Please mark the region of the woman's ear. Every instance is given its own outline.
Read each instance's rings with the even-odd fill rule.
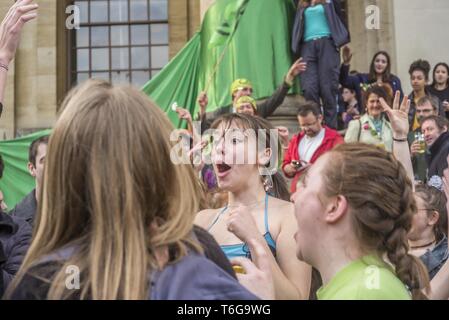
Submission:
[[[267,148],[258,154],[258,165],[263,166],[267,166],[271,160],[272,150],[271,148]]]
[[[334,224],[340,221],[346,214],[348,210],[348,203],[347,199],[343,196],[340,195],[335,197],[329,201],[326,207],[326,212],[325,221],[330,224]]]
[[[428,216],[428,224],[432,226],[435,226],[438,222],[440,216],[438,211],[432,211]]]

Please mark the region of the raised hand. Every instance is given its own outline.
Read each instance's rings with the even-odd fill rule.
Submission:
[[[29,21],[37,17],[36,9],[38,8],[38,4],[32,4],[33,0],[19,0],[10,8],[3,21],[0,26],[0,62],[3,66],[7,67],[14,58],[20,41],[20,36],[24,25]]]
[[[406,139],[409,131],[408,115],[410,107],[410,101],[408,97],[404,97],[402,103],[400,103],[400,92],[396,91],[392,109],[383,98],[380,98],[380,102],[382,106],[383,110],[388,116],[392,127],[393,133],[395,139]]]
[[[352,55],[353,57],[351,50],[349,46],[345,46],[342,51],[342,55],[343,61],[345,65],[349,65],[352,59]]]
[[[202,91],[199,96],[197,101],[200,106],[202,112],[204,112],[206,110],[208,103],[208,98],[206,92]]]
[[[305,72],[307,68],[307,63],[303,61],[303,58],[299,58],[298,60],[294,62],[287,74],[285,79],[287,83],[292,84],[295,78],[301,73]]]
[[[289,143],[289,131],[287,127],[279,126],[281,127],[277,127],[279,135],[279,137],[283,147],[288,147]]]
[[[192,122],[192,117],[190,113],[187,109],[177,107],[176,112],[178,113],[178,117],[181,119],[187,120],[189,123]]]

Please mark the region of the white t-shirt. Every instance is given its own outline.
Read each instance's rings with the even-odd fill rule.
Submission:
[[[299,159],[300,159],[304,161],[309,162],[316,151],[322,143],[324,139],[325,135],[325,130],[323,127],[320,132],[315,137],[311,138],[306,135],[304,137],[300,142],[298,147]]]

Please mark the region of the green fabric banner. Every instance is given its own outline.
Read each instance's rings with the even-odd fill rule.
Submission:
[[[208,111],[231,104],[230,85],[236,78],[246,78],[253,82],[254,98],[262,99],[270,96],[282,82],[292,63],[290,48],[290,39],[295,7],[292,0],[216,0],[206,14],[200,30],[170,62],[162,71],[143,87],[143,91],[151,97],[167,114],[174,125],[178,127],[182,126],[175,112],[171,111],[171,106],[175,101],[180,106],[189,109],[192,114],[196,114],[198,108],[196,99],[201,91],[207,89],[209,100]],[[0,152],[5,164],[4,176],[0,181],[0,188],[4,195],[9,211],[34,188],[34,180],[27,170],[28,150],[31,142],[43,135],[50,134],[50,129],[10,141],[0,141]],[[294,86],[292,93],[298,93],[298,86]]]
[[[290,50],[290,40],[295,8],[292,0],[216,0],[206,13],[200,30],[157,76],[152,79],[143,87],[143,91],[151,97],[168,115],[174,125],[179,127],[182,125],[175,112],[171,111],[171,106],[175,101],[180,106],[188,109],[192,114],[196,114],[198,108],[196,99],[201,91],[207,89],[209,103],[207,111],[212,111],[217,108],[231,104],[230,85],[237,78],[248,78],[254,85],[254,98],[262,99],[270,96],[282,82],[292,63],[292,58]],[[298,86],[294,86],[292,93],[298,93]]]
[[[32,142],[42,136],[51,134],[51,130],[44,130],[14,140],[4,141],[0,141],[0,153],[3,159],[5,166],[2,179],[0,179],[0,189],[4,195],[4,200],[8,207],[8,211],[13,209],[15,205],[21,201],[26,195],[34,189],[35,185],[34,179],[30,174],[27,167],[28,161],[28,154],[29,148]]]

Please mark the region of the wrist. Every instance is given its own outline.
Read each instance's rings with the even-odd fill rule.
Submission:
[[[0,54],[0,65],[4,66],[7,70],[9,67],[9,63],[10,65],[11,60],[6,58],[5,56]]]
[[[288,75],[287,75],[284,80],[285,83],[290,87],[292,87],[293,86],[294,78]]]
[[[4,63],[0,61],[0,72],[8,72],[9,70],[9,65]]]
[[[393,136],[393,141],[398,142],[407,142],[408,140],[406,136],[405,137],[400,135],[396,136]]]

